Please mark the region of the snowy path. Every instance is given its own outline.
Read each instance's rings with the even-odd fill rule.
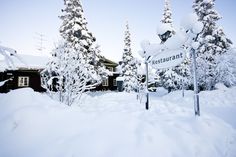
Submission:
[[[201,93],[201,102],[206,105],[202,107],[202,116],[197,118],[193,115],[192,92],[186,92],[186,98],[181,98],[181,92],[176,92],[160,97],[152,92],[150,101],[151,107],[149,111],[144,110],[144,103],[140,104],[136,99],[135,94],[109,92],[101,93],[93,93],[82,98],[82,105],[70,107],[65,106],[49,99],[46,95],[36,93],[29,89],[16,90],[6,94],[0,94],[0,156],[7,157],[115,157],[152,157],[156,156],[171,157],[207,157],[211,156],[218,157],[236,157],[236,137],[235,122],[236,108],[235,99],[236,88],[225,91],[216,91]],[[210,101],[215,97],[216,101]]]

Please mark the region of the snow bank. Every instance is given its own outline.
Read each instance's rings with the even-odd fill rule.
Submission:
[[[229,123],[211,113],[203,108],[202,116],[197,118],[193,116],[192,101],[192,92],[186,91],[186,97],[182,98],[180,92],[171,93],[162,97],[156,95],[159,93],[152,93],[151,98],[151,109],[148,111],[144,110],[144,101],[141,105],[136,99],[136,94],[132,93],[100,92],[84,95],[81,100],[84,104],[79,106],[68,107],[52,100],[47,96],[26,88],[12,91],[7,94],[0,94],[0,156],[7,157],[69,157],[73,156],[86,157],[150,157],[154,156],[173,157],[181,157],[185,156],[192,157],[210,157],[208,156],[220,157],[224,156],[231,157],[236,157],[236,132]],[[223,106],[230,106],[235,108],[235,97],[229,97],[235,95],[236,87],[226,91],[218,90],[211,92],[200,93],[200,100],[207,102],[204,106],[208,106],[216,104]],[[217,101],[209,101],[215,94]],[[222,100],[221,97],[226,97],[231,100]],[[226,105],[222,104],[223,101],[230,104]],[[218,93],[223,96],[218,97]]]
[[[227,90],[228,88],[222,83],[218,83],[215,85],[215,89],[222,90]]]

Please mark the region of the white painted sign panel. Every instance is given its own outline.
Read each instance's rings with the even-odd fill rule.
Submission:
[[[184,54],[183,50],[173,50],[171,51],[165,52],[167,51],[165,51],[160,54],[156,55],[158,56],[153,57],[152,61],[151,59],[151,65],[154,67],[152,68],[161,69],[168,68],[176,66],[180,64],[184,61],[185,56],[185,52]]]

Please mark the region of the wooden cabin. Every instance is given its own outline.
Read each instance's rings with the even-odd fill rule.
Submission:
[[[20,61],[15,58],[12,58],[15,66],[15,70],[6,70],[2,72],[0,72],[0,82],[6,80],[8,80],[4,85],[0,87],[0,93],[6,93],[12,90],[20,88],[24,88],[29,87],[36,91],[41,92],[45,92],[46,90],[45,89],[41,87],[41,83],[40,72],[44,69],[49,58],[47,57],[38,56],[24,55],[19,55],[23,62]],[[0,66],[4,66],[4,62],[0,60]]]
[[[15,89],[29,87],[33,89],[35,90],[33,91],[43,92],[47,91],[43,88],[41,86],[40,71],[42,70],[38,69],[20,69],[18,70],[11,70],[4,72],[0,72],[0,79],[1,81],[10,79],[4,85],[0,87],[0,93],[5,93]]]
[[[46,90],[41,86],[41,82],[40,73],[45,67],[49,59],[49,57],[36,56],[26,55],[19,55],[25,63],[20,62],[19,60],[13,59],[13,61],[15,65],[15,70],[5,70],[4,72],[0,72],[0,82],[5,80],[9,80],[4,85],[0,87],[0,93],[6,93],[12,90],[20,88],[24,88],[29,87],[33,89],[35,91],[41,92],[45,92]],[[94,89],[95,91],[100,90],[98,91],[109,90],[117,90],[116,79],[119,75],[119,73],[115,71],[118,64],[104,57],[100,60],[111,73],[112,74],[108,76],[108,78],[103,80],[102,84],[101,84]],[[0,66],[4,66],[4,62],[0,60]]]

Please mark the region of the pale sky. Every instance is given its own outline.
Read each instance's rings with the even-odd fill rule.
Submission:
[[[124,44],[124,38],[125,24],[127,20],[129,21],[132,44],[132,49],[135,56],[138,50],[140,50],[140,42],[143,40],[149,40],[154,43],[159,41],[156,33],[156,29],[161,20],[164,4],[164,0],[81,0],[87,21],[88,21],[88,29],[97,38],[97,42],[101,45],[102,55],[115,61],[121,60]],[[58,17],[61,13],[61,9],[64,9],[63,0],[0,0],[0,45],[7,46],[15,49],[20,53],[38,55],[42,52],[37,50],[39,43],[39,37],[38,33],[45,35],[43,45],[44,49],[43,53],[48,54],[54,46],[55,43],[60,39],[59,30],[62,21]],[[235,30],[236,26],[235,16],[236,10],[236,0],[216,0],[216,9],[223,18],[218,23],[218,25],[222,26],[228,38],[230,38],[235,44],[236,40]],[[171,4],[173,16],[174,25],[178,26],[182,18],[187,14],[192,12],[192,0],[171,0]]]

